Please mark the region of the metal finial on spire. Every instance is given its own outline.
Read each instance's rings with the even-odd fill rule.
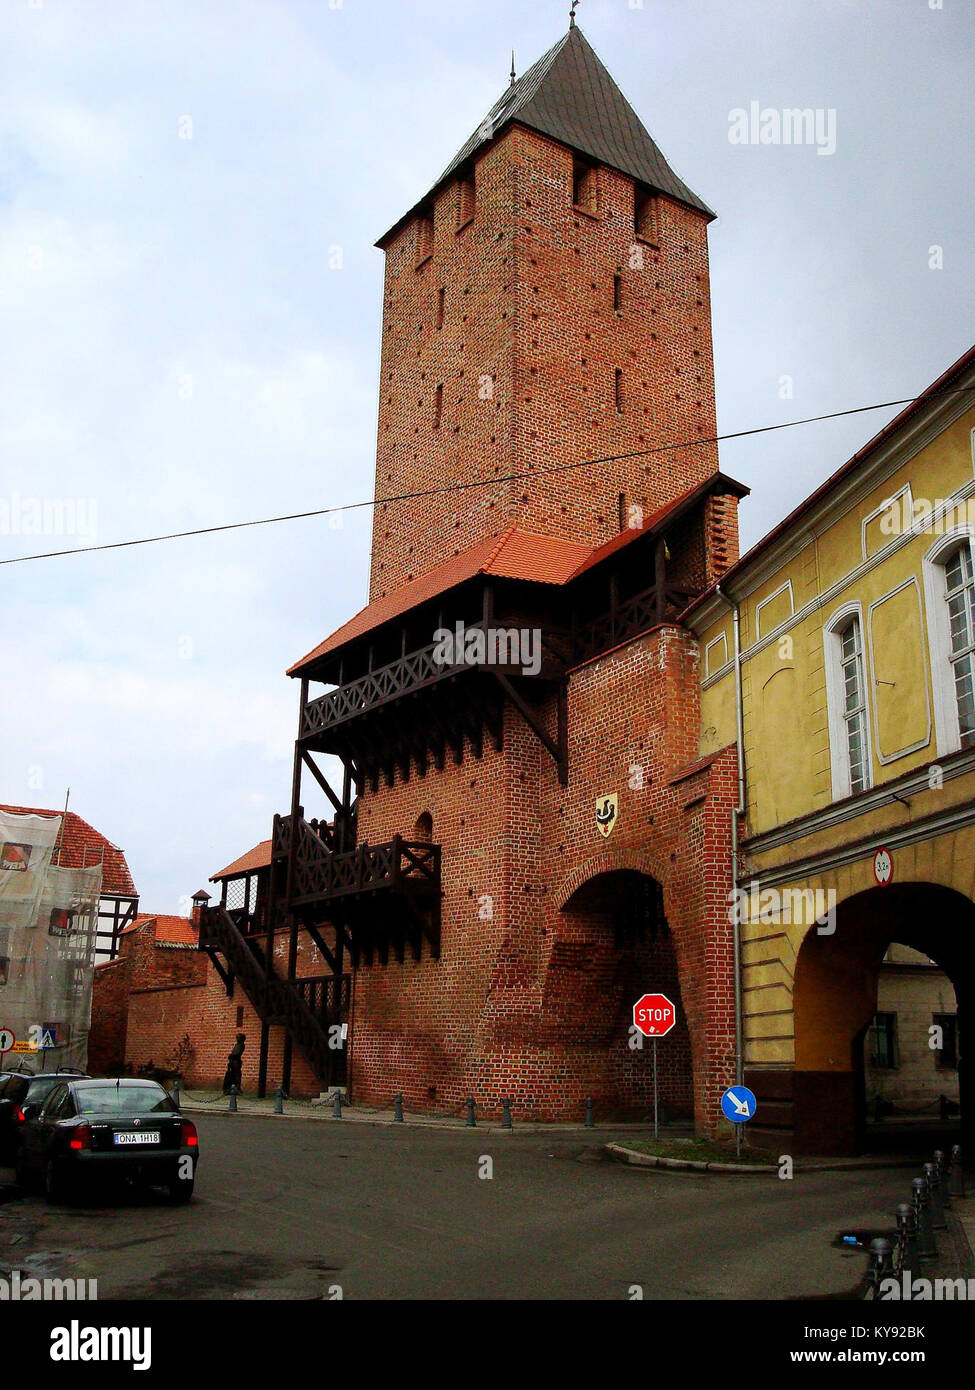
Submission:
[[[576,27],[575,10],[580,0],[572,0],[572,2],[569,14],[570,22],[570,29]]]
[[[515,57],[514,52],[512,48],[511,59],[510,86],[513,87],[516,82]]]

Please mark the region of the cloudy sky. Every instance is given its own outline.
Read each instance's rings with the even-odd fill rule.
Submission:
[[[0,21],[0,558],[363,500],[372,490],[382,259],[372,242],[427,189],[506,85],[512,45],[521,72],[565,31],[565,0],[2,0]],[[710,233],[719,428],[730,431],[916,394],[971,345],[975,267],[971,210],[975,6],[960,0],[582,0],[578,21],[678,173],[720,214]],[[324,518],[125,550],[0,567],[3,600],[0,801],[56,808],[64,801],[125,849],[146,910],[172,912],[219,867],[268,833],[272,812],[286,809],[298,692],[283,670],[366,601],[370,512],[360,509],[335,530]],[[724,446],[721,466],[754,489],[742,510],[743,544],[753,543],[894,414],[889,411]],[[751,104],[835,111],[836,150],[731,143],[730,113]],[[75,535],[30,534],[37,503],[48,502],[49,524],[74,516]]]

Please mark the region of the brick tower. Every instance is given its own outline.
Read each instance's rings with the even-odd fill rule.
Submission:
[[[588,1094],[604,1114],[645,1114],[650,1095],[649,1052],[631,1046],[631,1004],[648,988],[671,994],[681,1023],[660,1050],[662,1095],[710,1130],[719,1093],[733,1076],[734,1020],[728,846],[736,790],[734,749],[698,759],[698,651],[679,615],[737,558],[736,503],[745,490],[717,470],[715,428],[705,205],[677,178],[579,29],[574,27],[503,95],[430,192],[382,237],[386,273],[370,604],[291,668],[302,689],[291,813],[274,820],[268,928],[289,933],[287,980],[264,986],[319,1079],[336,1075],[310,1022],[311,985],[298,979],[310,944],[349,987],[346,1080],[357,1103],[386,1104],[400,1090],[410,1106],[458,1113],[468,1095],[489,1112],[508,1094],[516,1117],[579,1118]],[[305,821],[301,782],[312,774],[335,811],[322,823]],[[341,787],[331,786],[316,755],[335,755],[346,769]]]
[[[379,240],[386,257],[376,498],[477,479],[483,486],[414,503],[379,504],[375,517],[370,598],[374,600],[510,523],[594,547],[619,532],[619,495],[650,512],[717,470],[715,446],[631,458],[614,465],[554,476],[546,470],[588,458],[633,453],[660,444],[715,436],[714,395],[707,252],[708,208],[675,176],[579,28],[574,27],[500,98],[431,190]]]

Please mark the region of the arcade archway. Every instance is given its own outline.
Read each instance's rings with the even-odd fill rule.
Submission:
[[[661,885],[648,874],[627,867],[596,873],[573,891],[558,914],[558,931],[545,974],[542,1017],[570,1018],[574,1045],[598,1060],[599,1086],[604,1108],[620,1116],[645,1117],[653,1105],[652,1044],[632,1034],[632,1006],[649,989],[667,994],[677,1008],[678,1025],[657,1046],[659,1093],[665,1118],[692,1119],[694,1106],[690,1037],[681,997],[677,956],[665,913]]]
[[[904,883],[870,889],[848,898],[837,907],[834,933],[826,934],[811,928],[798,953],[794,980],[795,1062],[793,1085],[795,1144],[799,1152],[826,1154],[862,1153],[867,1143],[867,1100],[864,1071],[864,1038],[877,1013],[878,983],[886,952],[895,943],[912,949],[937,964],[951,982],[957,1005],[957,1073],[960,1098],[960,1133],[970,1152],[975,1133],[971,1084],[962,1055],[966,1018],[970,1019],[975,981],[975,903],[957,891],[932,883]],[[919,1012],[906,1019],[903,1026],[928,1031],[931,1021]]]

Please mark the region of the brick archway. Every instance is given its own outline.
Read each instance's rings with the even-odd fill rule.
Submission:
[[[602,1112],[628,1118],[648,1118],[653,1104],[651,1049],[640,1037],[632,1038],[632,1006],[650,988],[664,991],[677,1006],[678,1026],[659,1051],[660,1096],[666,1112],[675,1118],[691,1118],[695,1108],[690,1020],[684,1005],[678,944],[667,917],[657,856],[644,848],[620,845],[595,853],[564,876],[553,894],[548,930],[548,952],[540,973],[540,1040],[569,1054],[576,1049],[587,1073],[585,1085]]]
[[[667,898],[667,880],[664,867],[649,849],[620,846],[600,851],[584,861],[566,874],[558,884],[553,895],[553,903],[556,910],[562,911],[572,897],[585,883],[602,874],[624,870],[642,873],[663,885],[665,903]]]

